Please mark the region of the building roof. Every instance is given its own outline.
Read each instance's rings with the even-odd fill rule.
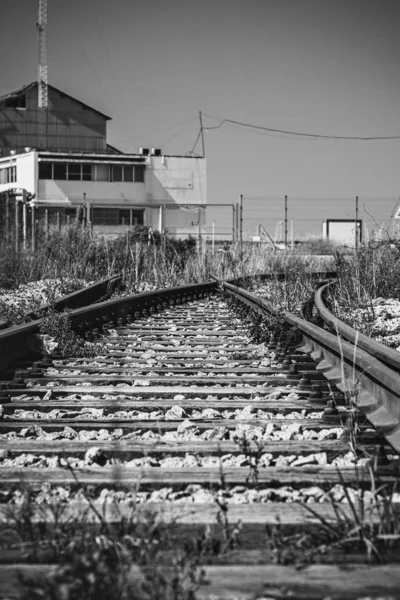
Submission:
[[[38,82],[34,81],[6,94],[0,96],[0,103],[6,99],[18,96],[38,86]],[[80,104],[85,107],[102,116],[107,120],[111,120],[111,117],[107,115],[76,98],[53,86],[49,84],[47,88],[54,90],[60,94],[69,98]]]

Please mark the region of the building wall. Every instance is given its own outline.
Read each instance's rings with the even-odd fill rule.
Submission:
[[[95,204],[104,205],[113,204],[142,205],[146,205],[145,183],[139,183],[78,181],[38,180],[38,199],[43,202],[50,202],[56,200],[69,200],[74,204],[78,204],[84,201]]]
[[[6,159],[0,159],[0,171],[11,167],[12,166],[16,166],[16,181],[4,184],[0,184],[0,193],[9,189],[18,188],[24,189],[31,194],[36,194],[36,152],[32,150],[32,152],[5,158]]]
[[[199,232],[204,232],[205,216],[205,210],[199,210],[195,205],[207,205],[207,182],[206,159],[194,157],[163,156],[159,157],[151,156],[146,171],[146,192],[149,205],[165,205],[166,207],[163,211],[163,228],[166,228],[171,236],[187,237],[188,235],[197,236]],[[160,217],[159,212],[152,210],[152,226],[159,230]]]
[[[150,156],[146,165],[144,183],[42,180],[38,180],[37,199],[41,202],[63,202],[67,200],[74,206],[84,203],[94,206],[135,207],[145,208],[145,224],[157,229],[167,229],[171,236],[185,237],[190,235],[195,236],[204,231],[205,210],[198,210],[197,205],[206,205],[206,168],[205,159],[182,157],[156,157]],[[111,226],[96,227],[95,229],[110,234],[125,230],[121,224],[119,227]],[[160,210],[160,204],[165,207]],[[90,162],[88,157],[85,162]]]
[[[54,88],[49,87],[49,105],[47,113],[47,130],[45,147],[50,150],[59,151],[106,151],[106,117],[75,100],[63,94]],[[0,148],[4,155],[8,155],[11,150],[15,150],[19,153],[24,151],[24,147],[38,148],[40,144],[39,135],[39,116],[37,86],[33,85],[26,90],[26,108],[14,108],[6,107],[4,100],[1,105],[0,116]]]
[[[7,184],[0,184],[0,192],[15,188],[23,188],[35,197],[35,204],[58,210],[73,208],[84,205],[86,210],[96,207],[127,209],[144,209],[144,224],[158,230],[167,230],[168,235],[183,237],[204,234],[205,218],[205,210],[197,207],[206,205],[206,170],[205,159],[181,157],[149,157],[145,166],[144,182],[81,181],[50,179],[39,179],[38,152],[33,151],[0,159],[0,168],[16,165],[16,180]],[[120,225],[97,225],[93,229],[109,234],[121,233],[130,228],[121,223]],[[89,163],[96,160],[96,155],[81,157],[71,154],[69,159]],[[126,156],[125,164],[139,164],[136,156]]]

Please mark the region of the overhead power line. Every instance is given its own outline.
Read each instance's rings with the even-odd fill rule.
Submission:
[[[218,117],[214,115],[203,113],[204,116],[220,120],[220,123],[216,126],[204,127],[205,131],[219,128],[224,124],[238,125],[244,127],[256,130],[295,136],[318,139],[352,140],[370,141],[377,140],[385,140],[400,139],[400,135],[390,136],[348,136],[330,135],[310,133],[300,132],[267,127],[238,121],[231,119]]]

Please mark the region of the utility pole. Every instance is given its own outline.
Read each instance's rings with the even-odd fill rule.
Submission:
[[[205,158],[205,147],[204,134],[204,130],[202,118],[202,113],[200,110],[199,112],[200,127],[200,131],[202,142],[202,157]]]
[[[38,0],[38,20],[36,25],[38,33],[38,119],[39,147],[43,149],[47,147],[47,123],[48,101],[48,77],[47,54],[47,0]]]

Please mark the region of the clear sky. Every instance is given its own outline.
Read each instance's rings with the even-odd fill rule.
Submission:
[[[323,134],[358,136],[381,136],[400,135],[400,34],[400,0],[48,0],[48,59],[50,83],[113,117],[109,127],[109,142],[127,152],[143,147],[161,147],[165,153],[183,154],[192,148],[199,130],[198,110],[218,118],[204,116],[204,126],[216,127],[223,117],[268,127]],[[208,202],[235,202],[240,194],[251,196],[351,197],[355,195],[392,198],[400,197],[400,140],[372,141],[307,140],[289,136],[261,133],[225,124],[204,134],[208,164]],[[0,0],[0,94],[37,78],[36,0]]]

